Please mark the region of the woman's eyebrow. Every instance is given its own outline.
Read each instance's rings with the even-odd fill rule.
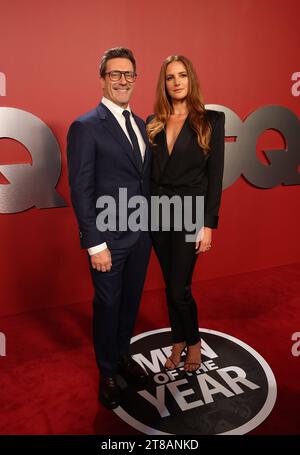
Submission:
[[[182,75],[180,74],[185,74],[188,72],[184,71],[182,71],[176,74]],[[170,76],[174,76],[174,74],[172,73],[168,73],[170,74],[166,74],[166,77]]]

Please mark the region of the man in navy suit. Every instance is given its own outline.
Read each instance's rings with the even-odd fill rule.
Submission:
[[[127,200],[134,196],[143,196],[146,202],[150,197],[150,150],[144,122],[130,111],[129,102],[136,82],[136,64],[132,52],[126,48],[111,48],[103,55],[100,66],[100,78],[103,91],[102,101],[95,109],[78,118],[70,127],[68,134],[68,145],[67,149],[71,198],[78,222],[81,247],[88,250],[91,274],[95,292],[93,304],[93,334],[96,359],[100,372],[99,399],[109,409],[116,408],[120,402],[120,389],[116,381],[116,374],[120,373],[139,386],[146,382],[146,373],[130,356],[130,341],[133,331],[143,288],[151,247],[150,236],[148,230],[120,229],[118,216],[119,206],[118,196],[120,187],[126,190]],[[104,230],[95,222],[100,212],[98,198],[105,196],[113,197],[116,203],[116,219],[117,229]]]

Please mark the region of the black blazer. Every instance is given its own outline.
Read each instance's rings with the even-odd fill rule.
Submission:
[[[97,197],[105,195],[112,196],[117,204],[116,208],[118,213],[118,203],[119,187],[127,188],[127,203],[130,196],[142,195],[148,199],[150,195],[151,150],[150,149],[144,121],[133,114],[136,122],[140,130],[146,145],[145,155],[142,173],[138,170],[131,144],[114,116],[107,107],[101,103],[97,108],[80,117],[71,125],[68,133],[67,150],[70,186],[72,203],[77,217],[79,228],[79,234],[82,248],[89,248],[107,241],[108,247],[121,248],[132,246],[139,237],[140,231],[134,232],[129,230],[123,231],[118,230],[119,219],[117,217],[117,230],[102,232],[97,229],[96,222],[97,215],[104,209],[96,209]]]
[[[156,145],[152,147],[153,152],[152,161],[151,184],[151,191],[153,195],[166,195],[170,196],[177,195],[183,196],[188,195],[194,196],[199,195],[205,196],[204,203],[204,226],[217,229],[219,216],[218,215],[220,205],[222,190],[222,184],[224,165],[224,141],[225,133],[224,129],[225,119],[225,113],[212,110],[207,110],[207,115],[212,127],[212,131],[210,143],[210,150],[208,158],[204,155],[203,149],[198,145],[196,133],[192,129],[189,124],[189,119],[187,118],[178,136],[170,156],[168,152],[165,129],[159,132],[154,139]],[[147,122],[152,121],[153,115],[147,118]]]

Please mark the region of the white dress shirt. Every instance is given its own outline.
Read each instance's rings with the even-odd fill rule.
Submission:
[[[123,114],[124,109],[105,97],[103,97],[101,101],[110,111],[114,116],[118,122],[131,144],[131,141],[126,127],[125,118]],[[129,106],[125,109],[130,112],[130,121],[133,129],[137,137],[142,158],[143,161],[144,159],[146,146],[141,133],[137,125],[133,116],[132,115],[131,110]],[[88,249],[89,254],[92,255],[102,251],[107,248],[106,242],[105,242]]]

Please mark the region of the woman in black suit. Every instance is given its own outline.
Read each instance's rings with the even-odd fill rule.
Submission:
[[[170,56],[163,62],[158,81],[154,116],[148,118],[147,131],[153,151],[152,184],[152,196],[193,196],[204,196],[204,225],[199,231],[195,242],[186,242],[186,230],[174,230],[174,218],[168,231],[160,229],[156,232],[152,231],[153,246],[161,266],[166,286],[166,294],[173,341],[172,352],[165,364],[166,369],[176,368],[180,364],[182,351],[187,347],[187,354],[183,369],[190,372],[195,371],[201,366],[201,345],[197,313],[197,306],[191,292],[191,284],[193,272],[199,252],[208,252],[212,245],[212,229],[217,228],[222,189],[222,183],[224,164],[224,113],[205,109],[196,73],[190,61],[184,56]]]

